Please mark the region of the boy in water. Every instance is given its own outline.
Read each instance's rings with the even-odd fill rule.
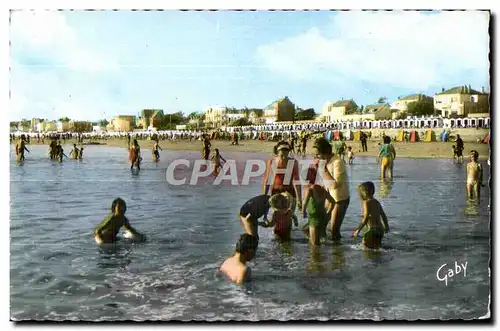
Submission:
[[[137,231],[130,225],[129,220],[125,216],[126,208],[126,204],[124,200],[120,198],[116,198],[112,203],[111,210],[111,215],[107,216],[94,230],[94,236],[96,241],[99,245],[103,243],[114,243],[117,239],[117,235],[121,227],[124,227],[130,235],[131,234],[135,239],[145,240],[145,236],[141,234]]]
[[[362,205],[362,221],[352,235],[353,237],[357,237],[363,227],[367,226],[367,229],[363,235],[362,243],[364,248],[373,249],[378,249],[381,247],[381,243],[384,233],[388,233],[390,231],[387,217],[379,201],[373,198],[375,191],[375,187],[373,182],[364,182],[358,186],[358,191]],[[382,225],[381,218],[384,223]]]
[[[152,150],[153,161],[158,162],[160,158],[159,150],[162,150],[160,146],[159,147],[159,142],[160,141],[156,140]]]
[[[63,157],[64,157],[68,158],[67,157],[64,152],[64,150],[62,146],[60,141],[59,140],[57,147],[57,153],[58,159],[60,163],[63,161]]]
[[[227,162],[226,161],[221,155],[218,149],[216,147],[214,156],[211,158],[213,166],[213,174],[216,178],[220,172],[221,168],[222,170],[221,159],[223,162]]]
[[[251,273],[251,269],[245,264],[253,259],[258,246],[258,242],[255,237],[248,234],[242,234],[240,237],[236,245],[235,254],[224,261],[219,270],[223,274],[236,284],[242,284],[250,279]]]
[[[466,170],[467,168],[467,183],[466,187],[468,196],[471,200],[474,196],[479,203],[480,197],[480,188],[484,186],[483,183],[483,170],[481,164],[477,163],[479,154],[476,150],[472,150],[470,154],[471,161],[467,165]]]
[[[327,215],[332,212],[335,202],[329,193],[322,186],[313,184],[306,189],[302,211],[304,218],[308,218],[308,223],[303,229],[309,237],[309,242],[315,246],[320,244],[320,238],[326,238],[326,224],[328,223],[328,219]],[[328,210],[325,209],[325,202],[328,201]]]
[[[81,160],[83,157],[83,150],[84,150],[83,146],[82,146],[79,151],[78,158],[79,159]]]
[[[354,155],[354,151],[353,153],[352,148],[350,145],[348,148],[347,154],[348,164],[352,164],[353,163]]]

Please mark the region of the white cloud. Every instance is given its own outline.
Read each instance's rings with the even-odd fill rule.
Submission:
[[[488,12],[443,12],[431,14],[418,12],[339,12],[333,18],[330,25],[321,30],[314,28],[299,35],[285,39],[274,44],[260,46],[257,51],[258,58],[271,70],[294,79],[305,80],[328,76],[339,76],[406,88],[423,89],[458,78],[464,70],[475,69],[480,77],[488,75],[489,66],[488,57],[489,48],[488,19]]]
[[[22,117],[42,117],[52,119],[62,116],[66,116],[78,119],[87,119],[90,110],[96,112],[104,107],[112,105],[112,98],[101,90],[107,75],[117,74],[118,67],[115,60],[108,55],[83,43],[74,28],[70,26],[63,13],[54,11],[14,11],[11,17],[11,41],[12,45],[11,72],[11,95],[9,111],[9,120],[16,120]],[[25,61],[31,57],[43,59],[44,62],[33,65]],[[45,68],[38,68],[39,64]]]

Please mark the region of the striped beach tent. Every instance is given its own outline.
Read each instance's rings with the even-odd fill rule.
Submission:
[[[434,131],[430,129],[427,129],[425,135],[424,141],[427,142],[432,142],[436,141],[436,136]]]
[[[404,130],[400,129],[399,131],[398,129],[397,139],[395,139],[399,142],[405,141],[404,140]]]
[[[410,142],[417,142],[419,141],[419,137],[417,132],[414,130],[412,130],[410,136]]]

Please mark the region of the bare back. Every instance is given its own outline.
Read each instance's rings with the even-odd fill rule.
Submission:
[[[383,225],[381,221],[382,212],[383,214],[382,208],[378,200],[374,199],[368,199],[370,200],[365,200],[363,203],[363,212],[367,214],[368,218],[368,222],[367,225],[371,228],[383,228]]]

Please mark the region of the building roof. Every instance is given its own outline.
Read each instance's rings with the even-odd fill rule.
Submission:
[[[355,105],[357,104],[351,99],[347,100],[341,100],[337,101],[330,106],[335,107],[342,107],[346,106],[351,103]]]
[[[425,95],[420,93],[421,94],[413,94],[402,97],[397,100],[412,100],[422,98],[432,98],[430,97]]]
[[[286,101],[290,103],[291,103],[291,102],[287,96],[284,97],[274,101],[265,107],[264,110],[268,109],[273,108],[273,105],[277,103],[282,103],[280,102]]]
[[[373,105],[369,105],[365,106],[365,113],[373,113],[380,110],[385,109],[390,109],[390,105],[386,104],[371,104]]]
[[[459,87],[454,87],[450,89],[437,93],[436,95],[456,94],[486,94],[470,88],[470,86],[457,86]]]

